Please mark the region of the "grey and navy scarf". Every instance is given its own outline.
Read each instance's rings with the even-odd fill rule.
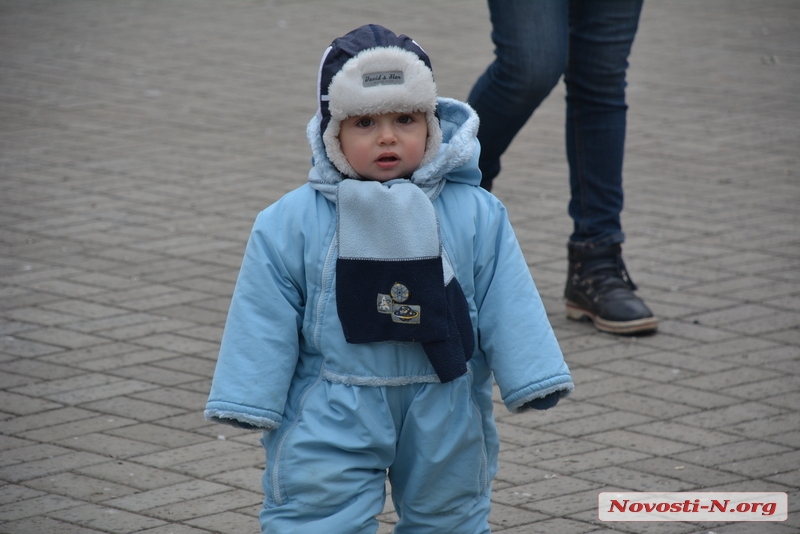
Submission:
[[[384,183],[346,179],[339,183],[336,200],[339,255],[337,260],[336,295],[338,312],[347,343],[394,342],[420,342],[441,382],[451,381],[466,373],[466,365],[474,349],[474,339],[468,304],[441,243],[437,217],[431,202],[422,189],[405,179],[399,179]]]

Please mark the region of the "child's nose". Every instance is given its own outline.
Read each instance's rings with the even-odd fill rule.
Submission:
[[[384,144],[394,143],[396,140],[396,135],[394,129],[392,125],[382,125],[379,129],[379,143]]]

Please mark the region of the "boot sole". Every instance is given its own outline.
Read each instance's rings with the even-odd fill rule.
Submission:
[[[612,321],[606,320],[568,301],[567,300],[566,305],[567,318],[579,321],[588,318],[594,325],[599,330],[610,333],[628,335],[654,332],[657,330],[658,320],[654,317],[650,317],[628,321]]]

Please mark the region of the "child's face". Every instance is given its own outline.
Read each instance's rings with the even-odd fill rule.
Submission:
[[[349,117],[341,122],[339,136],[342,152],[355,171],[364,179],[383,182],[393,179],[407,176],[417,169],[423,157],[427,139],[427,123],[425,114],[420,112],[411,113],[391,113]]]

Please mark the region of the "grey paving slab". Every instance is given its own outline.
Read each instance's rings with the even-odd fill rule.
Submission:
[[[128,458],[156,452],[160,452],[163,448],[156,445],[119,437],[103,433],[93,433],[79,436],[75,436],[61,440],[55,443],[77,450],[93,452],[116,458]]]
[[[108,504],[112,506],[132,511],[140,511],[159,506],[163,506],[196,498],[216,494],[228,490],[226,486],[219,484],[197,480],[164,487],[130,496],[126,496],[112,500]]]
[[[689,490],[695,485],[691,482],[677,479],[671,476],[645,472],[628,466],[609,466],[576,474],[577,477],[584,480],[613,485],[625,491],[676,492]]]
[[[19,435],[27,439],[42,441],[57,440],[78,436],[82,436],[89,433],[127,426],[133,423],[133,420],[117,417],[110,417],[107,415],[101,415],[77,421],[50,426],[24,432]]]
[[[123,534],[138,532],[150,528],[165,525],[165,521],[150,517],[100,505],[89,504],[63,509],[47,513],[47,517],[99,530],[103,532],[109,532]]]
[[[240,513],[227,511],[222,513],[213,514],[199,518],[186,521],[187,523],[209,530],[204,530],[201,532],[214,532],[224,534],[255,534],[259,532],[260,528],[257,521],[251,516]],[[186,534],[194,534],[188,532]]]
[[[209,516],[220,513],[224,513],[229,510],[245,513],[255,518],[263,503],[263,492],[252,492],[244,490],[234,489],[223,493],[206,497],[188,500],[177,504],[157,507],[148,511],[151,515],[171,520],[185,521],[196,518]]]
[[[51,456],[36,460],[13,464],[0,468],[0,478],[7,481],[18,482],[35,478],[40,477],[44,475],[70,471],[74,469],[78,469],[85,466],[97,464],[104,462],[106,458],[100,455],[84,452],[68,452],[68,453]]]
[[[99,502],[106,501],[137,492],[136,488],[73,473],[64,473],[56,475],[51,475],[25,482],[26,487],[39,488],[44,492],[61,495],[90,502]]]
[[[55,445],[49,444],[44,444],[20,440],[28,445],[14,444],[4,449],[4,454],[2,458],[2,466],[14,465],[47,458],[51,458],[71,452],[70,449]]]
[[[138,531],[144,534],[207,534],[211,531],[200,529],[185,525],[176,524],[172,523],[164,526]],[[246,532],[245,530],[241,530],[238,532]],[[249,524],[253,524],[251,520]]]
[[[321,52],[333,38],[365,22],[378,22],[419,39],[433,59],[440,94],[462,99],[493,56],[488,13],[484,0],[407,1],[402,17],[388,0],[226,1],[184,0],[156,3],[90,0],[0,0],[0,323],[0,532],[203,534],[256,532],[264,452],[255,435],[206,423],[201,414],[248,230],[256,213],[305,180],[309,156],[303,128],[316,109],[313,81]],[[628,130],[625,166],[625,257],[640,292],[662,320],[658,335],[620,339],[566,319],[561,298],[566,269],[565,242],[569,234],[567,169],[563,147],[564,87],[557,86],[506,152],[494,192],[506,207],[577,385],[574,395],[549,412],[510,415],[495,396],[501,442],[500,467],[493,494],[492,529],[504,533],[750,533],[751,523],[600,523],[595,510],[597,492],[615,489],[634,491],[787,491],[791,513],[785,524],[763,523],[759,532],[800,533],[800,303],[800,170],[798,166],[800,59],[800,4],[787,0],[646,1],[628,72]],[[390,533],[397,518],[388,501],[377,532]]]
[[[0,504],[6,504],[20,501],[40,496],[46,492],[40,492],[23,486],[12,484],[7,484],[0,488]]]
[[[137,463],[117,460],[113,461],[109,458],[107,462],[82,468],[74,471],[77,473],[133,487],[144,491],[191,481],[191,478],[168,471],[150,467]]]
[[[34,532],[57,532],[65,534],[100,534],[102,531],[60,521],[47,517],[40,516],[27,518],[15,521],[10,521],[3,524],[3,532],[10,534],[28,534]]]
[[[264,470],[256,467],[247,467],[240,469],[229,469],[221,473],[206,477],[210,480],[226,484],[229,486],[256,492],[262,491],[260,480]]]

